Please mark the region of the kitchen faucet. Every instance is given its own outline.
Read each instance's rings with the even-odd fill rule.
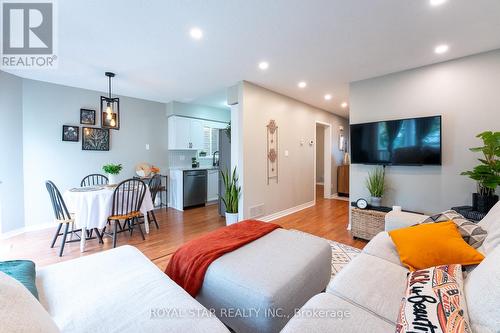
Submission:
[[[219,166],[219,158],[216,159],[216,153],[218,157],[219,153],[219,151],[215,151],[213,154],[213,161],[212,165],[215,166]]]

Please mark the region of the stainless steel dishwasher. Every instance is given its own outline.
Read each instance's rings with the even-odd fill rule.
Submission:
[[[183,173],[183,206],[184,208],[202,205],[206,204],[207,192],[207,170],[185,170]]]

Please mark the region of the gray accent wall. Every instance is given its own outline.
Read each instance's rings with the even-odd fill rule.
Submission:
[[[350,85],[350,123],[359,123],[383,120],[438,115],[442,115],[443,165],[418,167],[394,166],[386,168],[387,183],[389,188],[383,199],[383,204],[388,206],[399,205],[406,209],[427,213],[439,212],[457,205],[471,204],[471,193],[475,191],[477,185],[471,180],[459,174],[463,171],[470,169],[477,164],[478,154],[472,153],[467,148],[478,146],[482,143],[474,135],[487,130],[500,131],[500,50],[490,52],[376,78],[355,82]],[[352,165],[350,173],[350,191],[351,199],[368,198],[369,194],[364,185],[367,173],[375,167],[364,165]]]
[[[22,125],[23,121],[22,108],[22,79],[7,73],[0,71],[0,183],[0,233],[5,233],[16,229],[24,224],[23,185],[23,144]]]
[[[24,170],[24,180],[25,214],[26,226],[47,223],[53,219],[50,203],[44,183],[47,179],[54,181],[61,191],[80,185],[81,179],[89,173],[103,173],[102,166],[108,163],[120,163],[124,166],[118,180],[126,179],[135,175],[135,167],[138,163],[145,162],[158,166],[165,172],[168,165],[167,156],[167,124],[165,114],[165,104],[120,96],[120,130],[110,130],[110,151],[105,152],[95,151],[81,151],[81,131],[80,142],[62,142],[61,137],[62,124],[84,126],[79,124],[80,108],[94,109],[99,115],[99,98],[104,93],[30,80],[23,80],[23,96]],[[100,125],[100,117],[98,116],[96,126]],[[145,148],[149,143],[149,151]]]

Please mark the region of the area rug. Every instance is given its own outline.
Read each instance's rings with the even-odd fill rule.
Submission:
[[[332,270],[330,283],[338,272],[351,261],[354,257],[362,251],[358,249],[345,244],[323,238],[316,236],[314,236],[323,239],[329,243],[332,251],[332,257],[331,266]],[[291,230],[294,231],[303,233],[302,231],[296,230]]]
[[[362,251],[358,249],[345,244],[329,240],[327,240],[331,247],[332,251],[332,260],[331,264],[332,270],[332,280],[336,274],[346,265],[358,254]]]

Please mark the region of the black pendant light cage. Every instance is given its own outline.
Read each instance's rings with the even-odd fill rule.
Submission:
[[[104,73],[108,78],[108,96],[100,96],[100,101],[101,127],[103,128],[119,130],[120,126],[120,115],[119,98],[113,98],[111,92],[111,80],[116,74],[109,72]]]

